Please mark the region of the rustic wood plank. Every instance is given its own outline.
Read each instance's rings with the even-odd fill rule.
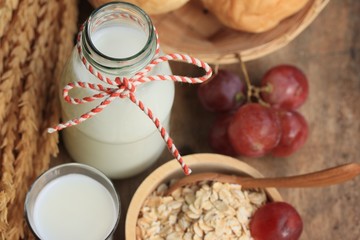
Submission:
[[[303,113],[309,124],[310,130],[309,138],[305,146],[291,157],[284,159],[267,157],[258,159],[239,158],[260,170],[266,176],[281,176],[299,174],[317,170],[353,161],[360,163],[360,153],[359,149],[360,139],[360,28],[360,2],[355,0],[342,1],[338,0],[333,0],[307,30],[286,47],[270,55],[247,64],[250,75],[254,83],[258,81],[269,67],[282,63],[289,63],[300,67],[306,74],[310,81],[310,92],[309,99],[299,111]],[[360,200],[360,177],[345,184],[325,188],[309,189],[280,189],[284,199],[294,205],[303,217],[304,223],[304,229],[301,239],[342,239],[355,240],[360,239],[360,208],[358,204]],[[171,134],[177,145],[184,154],[206,152],[211,152],[207,142],[207,136],[215,115],[202,109],[196,95],[197,87],[179,83],[176,88],[176,97],[171,120],[172,129]],[[121,219],[114,239],[124,239],[124,224],[127,208],[133,194],[140,183],[154,168],[173,158],[166,150],[155,165],[140,175],[128,179],[114,181],[120,195],[121,203]],[[172,64],[174,71],[189,74],[195,74],[194,70],[178,64]],[[54,164],[70,160],[63,149],[59,158],[54,160]],[[221,67],[240,73],[240,67],[236,64]]]

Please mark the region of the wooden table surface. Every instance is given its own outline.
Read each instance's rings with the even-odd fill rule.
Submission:
[[[309,99],[299,110],[305,117],[309,124],[309,139],[303,148],[292,156],[285,159],[268,157],[253,159],[243,157],[239,158],[256,168],[266,176],[282,176],[306,173],[350,162],[360,162],[360,0],[332,0],[320,15],[304,32],[288,45],[275,53],[254,61],[247,63],[248,71],[255,84],[270,67],[283,63],[293,64],[301,68],[308,76],[310,87]],[[335,239],[356,240],[360,239],[360,176],[353,180],[343,184],[324,188],[304,189],[279,189],[285,200],[295,206],[303,218],[304,228],[301,239]],[[176,94],[171,121],[171,135],[182,154],[213,152],[208,145],[208,133],[216,114],[207,112],[201,107],[196,94],[197,86],[178,84],[176,88]],[[134,192],[145,177],[154,169],[173,157],[166,150],[151,168],[139,175],[128,179],[113,181],[119,193],[121,201],[121,219],[114,239],[124,239],[124,222],[128,206]],[[190,75],[194,74],[194,70],[178,64],[172,64],[174,72]],[[70,161],[65,151],[62,147],[58,158],[54,160],[53,164]],[[219,67],[231,70],[240,74],[239,64],[233,64]],[[82,2],[80,8],[83,16],[86,8]]]

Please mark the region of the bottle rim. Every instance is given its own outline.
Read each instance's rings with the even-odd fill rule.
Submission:
[[[89,17],[84,26],[83,35],[83,43],[81,47],[83,48],[84,56],[92,61],[94,65],[106,71],[113,69],[121,69],[138,66],[140,61],[145,59],[147,63],[155,54],[156,44],[157,40],[155,34],[154,27],[150,18],[141,8],[133,4],[125,2],[111,2],[103,5],[92,12]],[[100,51],[95,45],[91,37],[92,31],[98,19],[106,17],[117,13],[123,13],[132,16],[128,19],[136,21],[147,35],[147,40],[143,47],[136,53],[128,57],[118,58],[109,56]]]

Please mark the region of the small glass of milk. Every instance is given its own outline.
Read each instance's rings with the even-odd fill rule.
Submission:
[[[95,240],[110,239],[117,226],[120,215],[120,204],[118,196],[112,182],[100,171],[92,167],[83,164],[75,163],[69,163],[60,165],[50,169],[41,175],[33,184],[26,197],[25,204],[25,215],[29,226],[36,237],[43,240],[80,240],[78,239]]]

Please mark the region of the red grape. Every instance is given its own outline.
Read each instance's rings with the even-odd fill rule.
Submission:
[[[210,131],[209,139],[209,143],[211,147],[215,152],[231,156],[235,156],[237,155],[235,151],[230,143],[227,130],[230,122],[232,118],[232,114],[225,114],[227,115],[222,115],[217,118],[214,123]]]
[[[306,121],[303,116],[299,113],[295,111],[279,111],[278,114],[280,121],[282,132],[281,138],[279,143],[272,151],[272,155],[279,157],[284,157],[288,156],[303,146],[307,138],[308,134],[308,126]]]
[[[250,222],[250,230],[252,237],[256,240],[298,240],[302,232],[303,226],[302,220],[299,214],[296,209],[287,203],[283,202],[273,202],[264,205],[256,210]]]
[[[306,99],[308,95],[308,81],[306,77],[302,72],[302,71],[295,67],[290,65],[280,65],[269,70],[264,76],[261,83],[261,87],[269,86],[269,91],[265,91],[261,93],[262,98],[267,102],[274,107],[279,108],[283,108],[289,110],[293,110],[299,107],[303,104]]]
[[[223,70],[219,70],[215,76],[209,80],[201,84],[198,89],[198,96],[200,101],[204,108],[210,111],[218,111],[216,112],[226,111],[234,109],[244,103],[246,99],[245,90],[245,85],[243,81],[239,77],[239,76],[231,72]]]
[[[280,139],[281,133],[280,125],[278,117],[274,109],[266,107],[256,103],[251,103],[243,106],[238,109],[230,123],[228,130],[229,139],[236,152],[241,155],[252,157],[259,157],[264,155],[273,149],[278,143]]]

